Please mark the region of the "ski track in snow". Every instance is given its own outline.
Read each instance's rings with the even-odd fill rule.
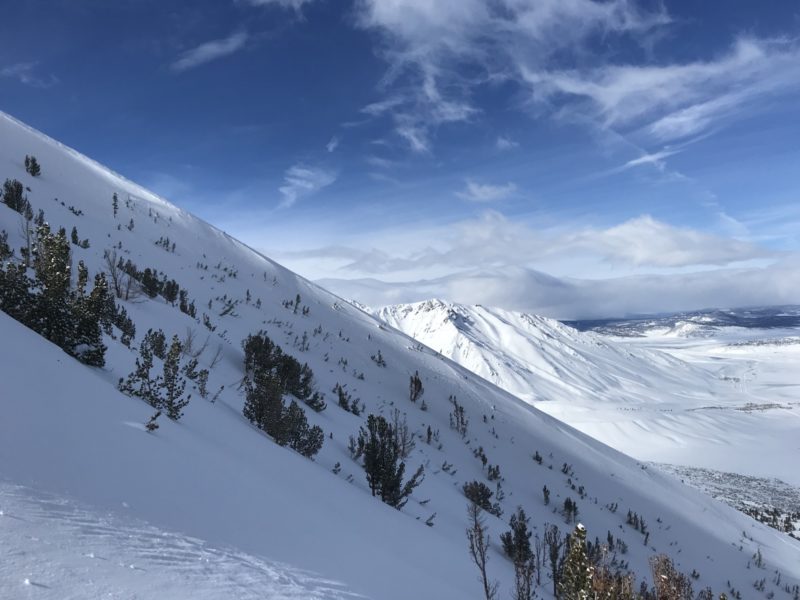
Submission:
[[[235,550],[214,547],[199,539],[159,529],[143,522],[95,512],[68,500],[20,486],[0,482],[0,598],[6,600],[31,598],[61,600],[95,598],[136,599],[155,598],[186,599],[289,600],[352,600],[367,597],[348,592],[338,583],[319,578],[310,573]]]

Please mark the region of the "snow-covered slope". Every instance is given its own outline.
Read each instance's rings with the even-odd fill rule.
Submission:
[[[375,314],[384,321],[509,392],[529,402],[560,400],[573,403],[612,402],[634,406],[643,402],[668,401],[668,397],[653,397],[653,387],[665,385],[678,392],[707,398],[708,375],[666,354],[629,348],[622,344],[610,343],[597,334],[578,331],[552,319],[477,305],[469,306],[436,300],[384,307]]]
[[[646,461],[666,462],[782,479],[799,485],[800,475],[796,467],[800,454],[794,440],[800,421],[790,392],[781,394],[788,384],[785,377],[756,389],[741,380],[767,375],[752,361],[724,360],[718,351],[713,360],[698,361],[684,353],[685,361],[670,352],[646,347],[647,338],[614,339],[589,331],[581,332],[552,319],[477,305],[471,306],[432,300],[425,302],[381,308],[376,314],[384,321],[522,399],[618,449]],[[683,339],[673,329],[663,334],[665,340]]]
[[[650,555],[667,552],[684,572],[698,571],[697,589],[709,585],[722,592],[728,580],[747,597],[755,580],[767,575],[766,590],[783,596],[782,585],[800,583],[800,544],[563,424],[278,265],[211,226],[7,116],[0,114],[0,176],[24,181],[34,210],[44,209],[47,222],[90,240],[89,248],[73,247],[73,261],[83,260],[92,274],[104,268],[104,251],[113,249],[142,268],[153,266],[179,282],[199,309],[195,320],[159,298],[124,303],[138,330],[134,348],[149,327],[162,328],[168,335],[194,333],[198,346],[209,340],[199,362],[211,368],[209,400],[195,394],[179,423],[164,420],[152,435],[142,428],[153,408],[116,390],[116,382],[131,371],[136,353],[109,337],[105,368],[88,368],[3,313],[0,318],[0,598],[79,598],[98,590],[145,598],[165,597],[157,586],[102,560],[142,567],[158,581],[170,581],[170,598],[214,597],[214,586],[225,598],[276,597],[340,598],[355,595],[380,600],[481,598],[481,591],[466,550],[464,481],[488,479],[475,451],[482,446],[490,464],[501,467],[504,519],[488,518],[492,539],[489,573],[500,581],[503,597],[510,596],[514,571],[497,544],[507,517],[518,504],[525,508],[539,536],[547,522],[570,530],[559,510],[567,496],[578,502],[580,520],[601,540],[610,532],[627,543],[629,551],[619,558],[644,577]],[[317,388],[327,396],[328,410],[307,415],[326,432],[324,447],[313,462],[277,445],[242,418],[242,339],[260,329],[314,371]],[[427,477],[401,512],[371,497],[361,466],[352,460],[346,445],[370,412],[389,415],[398,408],[418,438],[408,460],[408,473],[423,465]],[[367,408],[359,417],[338,408],[330,390],[339,382]],[[21,245],[19,214],[0,204],[0,226],[16,249]],[[449,427],[452,394],[465,409],[470,424],[465,438]],[[408,398],[409,377],[417,371],[424,385],[425,412]],[[635,511],[649,522],[649,540],[625,523],[627,510]],[[36,155],[43,173],[34,179],[22,167],[24,155]],[[765,571],[746,568],[759,547],[766,559]],[[204,586],[188,561],[206,562]],[[545,574],[539,597],[549,597],[550,584]],[[113,215],[112,194],[120,197],[119,215]],[[551,503],[543,503],[542,486],[551,489]],[[770,582],[773,571],[781,572],[781,586]],[[425,439],[428,426],[436,435],[429,445]],[[155,243],[168,236],[170,251]],[[530,458],[537,450],[543,458],[541,466]],[[370,358],[380,351],[385,367]],[[289,305],[299,294],[301,311]],[[214,331],[203,325],[205,313]]]

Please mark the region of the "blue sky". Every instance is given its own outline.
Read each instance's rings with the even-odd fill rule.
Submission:
[[[0,27],[0,108],[167,197],[304,274],[373,303],[433,294],[529,309],[530,284],[522,291],[487,295],[475,275],[506,273],[506,281],[548,274],[560,280],[622,281],[629,294],[631,278],[647,276],[641,306],[608,306],[608,313],[645,309],[654,289],[674,291],[665,309],[752,302],[783,302],[795,294],[778,280],[796,271],[800,249],[800,148],[800,9],[796,2],[571,0],[219,0],[185,2],[142,0],[27,0],[6,5]],[[689,274],[720,282],[700,296],[677,292]],[[743,294],[732,274],[741,272],[765,282],[760,297]],[[366,288],[344,283],[374,278]]]

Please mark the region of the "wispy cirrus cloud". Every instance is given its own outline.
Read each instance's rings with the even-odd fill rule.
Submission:
[[[284,184],[278,188],[283,199],[278,207],[287,208],[293,206],[298,200],[316,193],[335,182],[337,178],[337,173],[326,169],[298,164],[288,168],[284,176]]]
[[[366,163],[373,167],[384,169],[390,169],[395,168],[401,166],[402,163],[398,161],[384,158],[379,156],[373,155],[369,155],[364,158]]]
[[[198,67],[202,65],[233,54],[243,49],[246,45],[249,39],[249,35],[245,32],[236,32],[225,38],[205,42],[182,53],[179,58],[170,65],[171,69],[176,72],[181,72]]]
[[[340,140],[338,136],[333,136],[325,146],[327,153],[333,153],[337,149],[340,143]]]
[[[532,97],[538,102],[551,102],[558,98],[562,101],[561,114],[568,114],[573,110],[592,114],[601,126],[625,129],[638,128],[658,140],[667,141],[698,134],[724,119],[742,112],[760,98],[785,92],[797,92],[800,88],[800,46],[791,40],[760,40],[755,38],[739,37],[727,52],[711,60],[659,65],[604,65],[588,69],[561,70],[527,69],[523,63],[520,71],[525,82],[531,86]]]
[[[475,202],[494,202],[509,198],[517,192],[517,185],[511,182],[503,184],[484,184],[471,180],[467,180],[464,189],[456,193],[457,196],[463,199]]]
[[[28,86],[41,89],[47,89],[59,83],[59,79],[55,76],[51,74],[44,76],[37,74],[36,70],[38,63],[34,62],[20,62],[0,68],[0,78],[12,78],[17,80],[21,83]]]
[[[678,149],[665,149],[655,152],[642,154],[642,155],[625,163],[622,168],[625,169],[645,165],[652,165],[663,169],[665,159],[680,152]]]
[[[442,125],[467,122],[480,117],[482,108],[475,99],[479,88],[497,81],[512,81],[523,88],[536,117],[566,118],[628,135],[643,133],[640,143],[661,144],[699,134],[760,109],[766,97],[800,92],[800,42],[794,39],[768,39],[742,36],[733,39],[728,51],[681,62],[660,60],[651,40],[674,23],[660,3],[643,4],[627,0],[469,0],[453,3],[420,0],[363,0],[357,4],[358,26],[378,33],[388,67],[382,89],[387,97],[364,108],[372,116],[391,115],[397,135],[415,152],[432,152],[436,130]],[[634,61],[629,53],[607,53],[608,58],[593,50],[598,38],[603,38],[604,48],[636,44],[652,50]],[[497,149],[508,149],[508,145],[498,140]]]
[[[507,136],[498,136],[495,142],[495,148],[500,151],[505,151],[514,149],[519,147],[519,143],[511,138]]]
[[[643,33],[670,21],[662,10],[644,11],[628,0],[610,0],[599,2],[592,0],[465,0],[455,3],[420,0],[363,0],[357,4],[358,26],[380,33],[382,41],[382,53],[389,66],[383,83],[389,97],[364,108],[367,113],[377,117],[391,108],[397,134],[416,152],[429,152],[431,148],[431,131],[442,125],[470,121],[482,112],[471,97],[476,87],[494,80],[519,79],[517,61],[536,57],[537,65],[546,63],[549,57],[578,44],[593,34]],[[404,91],[397,95],[397,86]]]

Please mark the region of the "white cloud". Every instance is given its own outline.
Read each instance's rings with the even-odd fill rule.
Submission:
[[[713,60],[661,65],[608,65],[582,70],[566,70],[528,69],[523,63],[520,68],[524,80],[530,85],[533,98],[540,102],[550,102],[559,97],[566,103],[568,113],[573,110],[583,115],[593,113],[602,126],[623,128],[642,127],[658,140],[671,140],[699,133],[720,120],[742,110],[755,100],[775,93],[800,90],[800,48],[793,42],[778,40],[761,40],[750,38],[739,38],[728,52]]]
[[[412,122],[406,122],[408,123],[398,124],[396,130],[397,134],[407,142],[411,150],[417,153],[429,153],[431,145],[428,135],[428,131],[426,127]]]
[[[287,208],[292,206],[300,199],[313,194],[330,185],[336,181],[338,175],[334,172],[320,168],[301,165],[294,165],[287,170],[284,176],[284,185],[278,188],[283,198],[280,204],[280,208]]]
[[[365,162],[371,166],[384,169],[389,169],[398,167],[401,163],[397,161],[388,159],[374,155],[370,155],[365,158]]]
[[[800,260],[790,259],[762,268],[734,269],[718,269],[700,272],[626,277],[598,280],[557,278],[535,270],[516,268],[470,271],[436,279],[388,283],[375,279],[322,279],[319,283],[342,297],[355,299],[374,307],[401,302],[413,302],[435,297],[458,302],[488,305],[564,319],[615,317],[716,307],[737,307],[793,304],[800,295]]]
[[[381,34],[383,56],[389,65],[383,85],[389,99],[371,104],[364,112],[375,115],[391,112],[397,133],[416,151],[431,152],[433,133],[441,124],[469,121],[481,114],[475,102],[475,90],[486,82],[512,80],[526,87],[535,114],[569,118],[625,133],[644,132],[657,143],[698,134],[764,105],[759,101],[771,95],[800,92],[800,44],[797,40],[738,37],[724,54],[682,62],[663,62],[653,53],[639,63],[614,63],[613,59],[601,60],[592,45],[600,35],[610,49],[619,41],[636,43],[652,49],[651,38],[667,28],[673,21],[659,3],[649,3],[649,10],[633,0],[463,0],[459,2],[432,2],[428,0],[361,0],[357,4],[358,25]],[[499,139],[498,149],[507,148]]]
[[[680,149],[671,149],[665,148],[663,150],[651,153],[645,153],[638,157],[628,161],[618,170],[623,170],[639,166],[653,166],[663,171],[666,168],[665,159],[680,152]]]
[[[579,277],[597,277],[654,272],[684,271],[749,264],[773,260],[780,255],[751,242],[685,227],[677,227],[645,215],[606,228],[578,227],[547,229],[512,220],[495,210],[486,210],[478,217],[444,225],[422,228],[400,227],[363,236],[349,248],[347,256],[326,246],[301,252],[280,252],[279,256],[301,272],[315,257],[337,262],[338,266],[327,268],[326,273],[336,269],[353,277],[410,277],[415,279],[437,277],[469,269],[531,268],[553,270]],[[311,276],[322,276],[315,271]]]
[[[770,257],[772,253],[759,248],[750,243],[732,238],[726,238],[692,229],[676,227],[656,220],[649,216],[642,216],[604,230],[588,230],[566,240],[569,245],[584,246],[592,252],[596,252],[609,261],[618,261],[635,266],[668,267],[680,267],[700,265],[726,265],[741,261]]]
[[[519,143],[509,137],[505,136],[498,136],[496,140],[495,145],[496,149],[502,151],[511,150],[515,148],[519,147]]]
[[[51,74],[45,77],[40,76],[35,73],[37,62],[27,62],[25,63],[18,63],[4,67],[0,69],[0,78],[11,78],[16,79],[22,84],[37,88],[44,89],[49,88],[59,83],[58,78]]]
[[[337,136],[333,136],[330,140],[326,145],[326,149],[328,153],[331,153],[335,151],[339,145],[340,144],[340,140]]]
[[[604,35],[646,32],[670,20],[663,11],[646,12],[629,0],[510,0],[462,0],[458,2],[432,2],[428,0],[362,0],[357,3],[359,26],[382,33],[383,54],[389,65],[384,84],[387,89],[397,82],[404,93],[390,92],[389,99],[371,105],[364,111],[374,115],[393,110],[397,132],[417,152],[430,150],[430,131],[442,124],[469,121],[481,112],[472,99],[472,89],[488,80],[517,78],[517,62],[523,58],[546,62],[547,58],[566,48],[570,48],[595,33]]]
[[[369,104],[363,107],[360,111],[366,114],[375,117],[382,115],[400,105],[405,101],[403,98],[398,96]]]
[[[244,32],[237,32],[226,38],[206,42],[183,53],[176,61],[171,64],[172,71],[180,72],[197,67],[204,64],[235,53],[244,48],[249,38],[248,34]]]
[[[511,182],[499,185],[487,184],[483,184],[468,180],[463,191],[457,193],[458,196],[463,199],[476,202],[493,202],[505,199],[513,195],[517,190],[517,186]]]

